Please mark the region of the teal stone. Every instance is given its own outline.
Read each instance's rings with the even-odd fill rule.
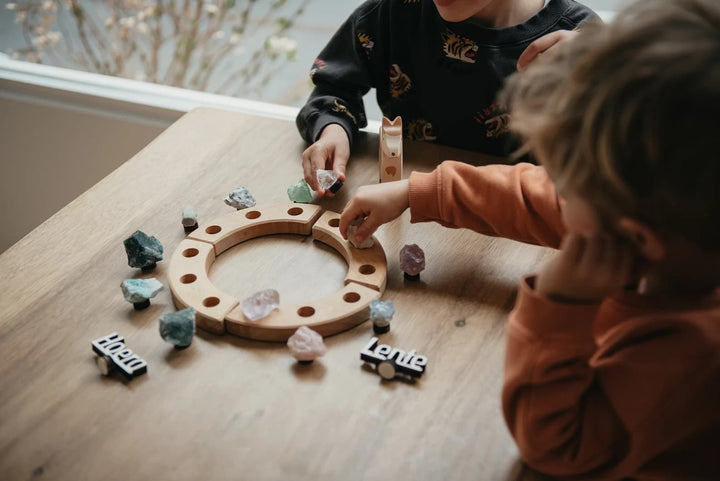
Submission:
[[[121,283],[121,287],[125,300],[133,304],[143,302],[154,297],[164,288],[163,284],[153,277],[148,279],[126,279]]]
[[[159,320],[159,331],[162,339],[179,349],[185,348],[189,346],[193,339],[195,331],[195,319],[196,313],[195,309],[190,307],[179,311],[163,315]]]
[[[154,268],[157,262],[163,260],[163,247],[159,240],[153,236],[149,236],[141,231],[136,231],[133,235],[124,241],[124,244],[128,259],[128,263],[130,267],[146,269]]]
[[[292,202],[301,203],[312,203],[312,193],[310,188],[303,178],[299,182],[287,188],[287,193],[289,198]]]

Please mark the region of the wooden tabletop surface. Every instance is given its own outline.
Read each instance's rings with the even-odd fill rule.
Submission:
[[[129,277],[155,277],[167,285],[167,260],[184,236],[180,221],[184,205],[194,205],[201,225],[233,210],[222,201],[232,188],[248,186],[260,205],[288,202],[286,188],[302,177],[300,159],[304,146],[293,123],[201,108],[184,116],[151,144],[0,256],[0,479],[105,480],[450,480],[532,480],[541,478],[523,466],[503,421],[500,405],[507,315],[514,302],[518,278],[539,268],[549,250],[430,224],[409,224],[409,212],[377,231],[388,260],[388,282],[382,300],[393,300],[396,310],[390,333],[381,336],[381,342],[428,356],[428,368],[419,382],[384,381],[358,357],[373,333],[369,322],[325,339],[328,353],[310,366],[298,366],[284,344],[250,341],[230,335],[219,336],[199,331],[189,349],[175,350],[158,335],[158,317],[175,310],[168,289],[159,294],[148,309],[136,311],[123,298],[119,283]],[[338,252],[303,235],[275,235],[249,240],[219,255],[209,273],[215,286],[240,299],[267,287],[279,290],[282,302],[301,302],[340,290],[347,266]],[[127,383],[117,376],[102,377],[96,367],[90,341],[113,332],[123,335],[128,346],[148,362],[148,373]],[[377,135],[361,135],[348,168],[348,180],[336,197],[318,201],[323,208],[340,212],[357,186],[377,182]],[[165,246],[165,259],[149,274],[128,266],[122,241],[138,229],[157,237]],[[405,142],[405,176],[412,170],[429,171],[443,159],[488,162],[477,155],[421,143]],[[404,281],[397,256],[403,244],[420,244],[428,262],[419,282]]]

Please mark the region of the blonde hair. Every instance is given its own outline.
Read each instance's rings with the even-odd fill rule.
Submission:
[[[511,109],[510,127],[524,138],[524,148],[538,153],[560,192],[566,190],[578,194],[591,204],[603,220],[617,220],[619,216],[634,217],[661,231],[675,233],[706,247],[720,248],[720,0],[646,0],[639,1],[619,14],[609,26],[594,21],[584,26],[576,38],[559,46],[557,55],[541,59],[524,72],[512,75],[500,96]]]

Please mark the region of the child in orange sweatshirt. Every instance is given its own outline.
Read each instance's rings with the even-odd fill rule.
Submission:
[[[348,223],[359,216],[365,219],[355,239],[359,241],[410,207],[412,222],[435,221],[444,225],[559,248],[558,255],[536,274],[521,281],[517,303],[509,319],[503,405],[506,421],[526,463],[552,476],[585,479],[720,480],[720,3],[715,0],[642,0],[626,10],[609,26],[589,25],[556,55],[511,78],[503,94],[513,113],[511,125],[543,166],[526,165],[477,167],[446,161],[431,173],[412,173],[409,180],[361,187],[343,212],[339,229],[346,236]]]

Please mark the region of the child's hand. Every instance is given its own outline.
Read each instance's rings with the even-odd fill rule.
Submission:
[[[562,42],[570,40],[579,32],[576,31],[559,30],[543,36],[537,39],[530,44],[520,56],[517,63],[517,68],[520,72],[525,69],[535,60],[540,56],[550,52],[554,49]]]
[[[350,146],[348,136],[344,128],[337,124],[328,124],[323,130],[318,140],[304,151],[302,157],[304,176],[306,182],[310,187],[318,193],[318,197],[322,197],[326,192],[318,184],[316,176],[317,170],[334,170],[338,175],[340,181],[345,182],[345,173],[346,167],[350,154]],[[333,194],[328,192],[331,197]]]
[[[636,255],[636,251],[628,240],[613,238],[603,235],[587,238],[577,234],[568,234],[562,241],[559,254],[544,266],[536,279],[535,288],[538,292],[560,302],[587,302],[598,301],[624,288],[630,282]]]
[[[400,216],[409,206],[409,180],[403,180],[392,182],[363,186],[358,189],[353,198],[346,206],[341,215],[339,228],[342,235],[346,240],[348,224],[357,218],[364,218],[364,222],[357,228],[355,239],[356,243],[361,243],[370,236],[382,225]]]

